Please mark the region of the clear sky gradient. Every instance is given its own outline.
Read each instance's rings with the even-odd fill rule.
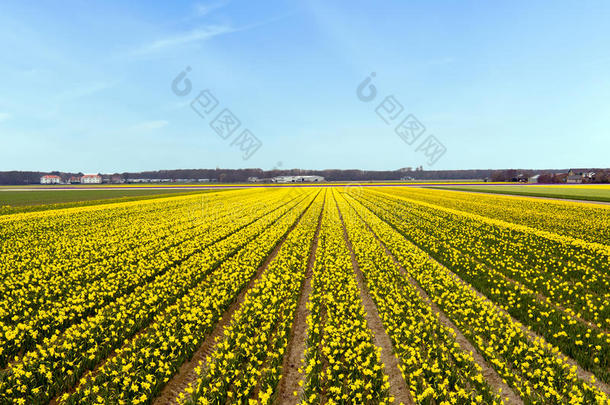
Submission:
[[[610,167],[610,1],[431,2],[427,1],[220,1],[165,1],[143,2],[2,1],[0,9],[0,170],[53,170],[95,172],[113,172],[184,168],[358,168],[371,170],[423,165],[426,169]],[[384,97],[392,95],[404,106],[404,114],[414,114],[427,129],[422,138],[432,133],[446,148],[446,153],[432,166],[415,144],[407,145],[374,111]],[[199,117],[189,104],[205,88],[220,101],[215,113],[226,107],[263,143],[260,149],[246,161],[231,138],[224,140],[208,126],[213,117]],[[356,97],[356,88],[373,71],[377,98],[368,104]],[[171,90],[172,80],[189,65],[192,92],[180,97]]]

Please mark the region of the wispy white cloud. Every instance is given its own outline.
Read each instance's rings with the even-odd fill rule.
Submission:
[[[0,122],[5,121],[11,118],[11,114],[4,112],[0,112]]]
[[[153,120],[151,121],[144,121],[136,124],[131,127],[132,130],[139,131],[147,131],[156,130],[164,127],[170,124],[167,120]]]
[[[197,17],[202,17],[210,13],[227,5],[230,2],[227,0],[220,0],[222,1],[209,2],[205,3],[199,2],[194,5],[194,9]]]
[[[144,55],[163,51],[173,47],[177,47],[207,40],[217,36],[254,29],[282,20],[296,13],[293,10],[292,12],[265,20],[235,27],[229,24],[212,24],[196,28],[192,30],[165,37],[139,47],[134,50],[131,54],[138,55]]]
[[[180,46],[195,42],[203,41],[220,35],[236,31],[236,29],[226,25],[210,25],[208,26],[202,27],[186,32],[160,39],[145,45],[135,51],[136,54],[148,54],[164,50],[168,48]]]

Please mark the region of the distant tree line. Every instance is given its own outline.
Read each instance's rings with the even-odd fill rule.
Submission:
[[[132,173],[121,173],[122,177],[127,180],[132,179],[196,179],[207,178],[223,183],[234,183],[245,182],[251,177],[256,177],[260,179],[270,178],[278,176],[288,176],[311,175],[323,176],[328,181],[353,181],[357,182],[376,181],[398,181],[405,178],[417,180],[458,180],[467,179],[482,180],[491,178],[493,171],[489,169],[457,170],[424,170],[421,166],[415,169],[405,168],[397,170],[377,171],[350,169],[346,170],[336,169],[314,170],[292,169],[284,169],[264,170],[256,168],[244,169],[186,169],[151,171]]]
[[[520,169],[493,170],[489,169],[479,170],[424,170],[421,166],[414,169],[408,167],[393,171],[345,170],[336,169],[316,170],[288,169],[263,170],[258,168],[240,169],[186,169],[114,173],[113,176],[119,176],[126,181],[133,179],[207,179],[223,183],[238,183],[247,182],[249,177],[257,177],[261,179],[290,175],[315,175],[322,176],[329,181],[353,181],[357,182],[378,181],[397,181],[402,179],[425,180],[480,180],[500,182],[521,181],[527,181],[531,176],[539,174],[538,183],[565,183],[567,176],[567,169],[546,169],[542,170]],[[74,176],[82,176],[84,173],[76,173],[55,171],[49,172],[23,171],[6,171],[0,173],[0,184],[7,185],[18,185],[39,184],[41,176],[50,174],[59,176],[65,181]],[[610,169],[591,169],[597,174],[589,181],[599,183],[610,183]],[[112,175],[108,174],[103,177]]]
[[[539,175],[537,179],[537,183],[551,184],[566,183],[569,174],[567,170],[524,170],[509,169],[505,170],[493,170],[490,179],[494,182],[516,182],[518,181],[529,182],[532,176]],[[610,183],[610,169],[591,168],[584,171],[595,174],[590,177],[582,177],[581,181],[584,183]]]
[[[595,175],[590,178],[583,178],[582,181],[584,183],[593,183],[597,184],[606,183],[610,183],[610,170],[606,169],[596,169],[594,171]],[[567,173],[559,173],[555,174],[545,173],[541,174],[538,180],[539,183],[553,184],[558,183],[566,183],[568,175]]]
[[[84,173],[75,173],[55,171],[49,172],[23,171],[5,171],[0,173],[0,184],[5,185],[18,185],[39,184],[42,176],[47,175],[56,175],[61,177],[66,180],[73,176],[82,176]]]

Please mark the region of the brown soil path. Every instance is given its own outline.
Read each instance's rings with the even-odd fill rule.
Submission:
[[[143,335],[149,330],[151,323],[137,331],[131,338],[127,338],[123,343],[121,347],[111,351],[109,355],[104,358],[91,370],[84,372],[82,376],[72,388],[63,392],[59,392],[55,397],[50,400],[49,405],[56,405],[58,402],[60,397],[65,394],[73,394],[77,389],[81,387],[83,383],[92,379],[96,376],[101,368],[109,361],[116,356],[119,352],[123,352],[126,348],[130,347]],[[289,229],[282,240],[278,243],[278,247],[282,243],[288,234],[296,225],[300,220],[311,204],[311,202],[297,220]],[[225,236],[206,246],[210,246],[226,238],[231,235],[225,235]],[[229,256],[232,256],[246,246],[244,245]],[[252,222],[244,226],[245,227],[251,225]]]
[[[547,343],[543,337],[524,325],[505,310],[496,304],[486,296],[480,292],[473,286],[466,282],[460,277],[448,268],[424,251],[429,259],[445,269],[454,280],[470,289],[482,300],[490,304],[499,312],[511,319],[512,322],[519,327],[526,336],[531,340],[536,340]],[[558,351],[557,356],[572,366],[576,366],[576,372],[578,377],[585,381],[591,383],[591,378],[594,374],[584,369],[573,359]],[[610,387],[607,383],[602,382],[595,378],[595,383],[592,384],[601,391],[610,396]]]
[[[309,259],[297,306],[286,353],[284,356],[282,367],[282,375],[280,380],[275,398],[275,404],[297,404],[303,389],[298,383],[301,379],[301,374],[297,371],[303,364],[306,347],[307,331],[307,319],[309,312],[306,305],[309,299],[312,289],[311,281],[313,268],[317,251],[322,218],[326,196],[318,219],[318,223],[310,251]],[[296,397],[294,394],[295,390],[297,393]]]
[[[420,296],[431,308],[434,313],[438,315],[441,324],[455,333],[455,338],[460,347],[463,351],[471,353],[476,364],[480,365],[482,375],[497,394],[501,388],[502,396],[506,400],[508,404],[523,404],[521,398],[505,383],[500,375],[489,364],[453,322],[430,298],[427,293],[419,284],[416,280],[412,278],[406,270],[388,248],[366,221],[360,217],[368,229],[374,236],[386,253],[392,260],[409,282],[418,292]]]
[[[277,244],[271,253],[257,270],[255,274],[244,288],[240,292],[234,301],[225,312],[213,330],[204,340],[199,348],[193,355],[190,360],[182,364],[178,371],[167,383],[159,394],[153,401],[153,405],[163,405],[176,404],[180,394],[185,392],[187,388],[195,383],[198,377],[196,369],[200,363],[204,363],[207,357],[212,354],[214,348],[223,335],[225,326],[229,324],[234,314],[244,301],[246,293],[252,288],[257,280],[259,280],[271,261],[275,258],[283,245],[289,233],[296,227],[315,199],[315,196],[306,208]]]
[[[498,311],[510,319],[513,323],[519,327],[526,336],[531,340],[537,340],[546,343],[546,340],[542,336],[531,330],[531,328],[525,326],[519,321],[510,315],[507,311],[500,307],[470,284],[466,282],[460,277],[448,268],[434,258],[426,251],[413,244],[408,238],[407,241],[415,246],[419,250],[425,253],[428,259],[443,267],[454,280],[472,290],[478,298],[494,307]],[[556,355],[570,365],[576,367],[577,376],[581,379],[588,382],[607,395],[610,396],[610,385],[600,381],[596,377],[594,383],[591,383],[591,378],[594,377],[594,374],[584,369],[573,359],[567,356],[559,351]],[[380,218],[379,219],[387,223],[390,227],[395,228],[389,223]]]
[[[375,345],[381,349],[381,360],[385,367],[385,372],[389,377],[390,389],[389,387],[390,394],[394,399],[394,404],[415,404],[412,398],[407,384],[402,375],[397,358],[394,353],[394,349],[391,340],[385,331],[379,314],[376,306],[369,293],[363,276],[356,259],[351,242],[348,237],[347,231],[343,217],[337,204],[337,206],[343,227],[343,232],[344,238],[350,252],[351,259],[359,289],[361,301],[365,310],[365,317],[369,327],[373,333],[374,341]]]
[[[604,326],[601,327],[577,314],[578,310],[574,308],[568,308],[553,300],[551,297],[536,291],[530,287],[519,281],[512,278],[503,272],[497,271],[503,279],[520,289],[536,296],[539,300],[547,303],[552,306],[557,310],[563,312],[567,316],[576,320],[599,332],[609,333],[610,329]],[[448,244],[449,248],[453,248],[461,257],[472,260],[478,264],[490,270],[491,266],[470,253],[458,247],[453,247]],[[516,257],[512,260],[526,267],[533,268],[535,266],[522,259]],[[555,255],[551,256],[559,261],[566,261],[556,255]],[[587,293],[599,296],[599,293],[587,290]],[[575,284],[575,281],[565,280],[570,285]],[[470,214],[472,213],[460,210],[466,214]]]

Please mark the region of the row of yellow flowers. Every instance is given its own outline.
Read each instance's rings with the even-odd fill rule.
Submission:
[[[284,245],[248,293],[209,358],[198,367],[199,378],[180,401],[189,405],[212,403],[272,403],[282,372],[281,368],[313,237],[321,214],[321,227],[308,307],[305,361],[301,369],[303,391],[295,393],[302,404],[391,403],[388,378],[366,318],[344,231],[348,236],[367,288],[376,305],[414,402],[423,404],[500,403],[504,393],[492,391],[471,354],[461,350],[451,329],[446,327],[413,285],[414,279],[455,324],[524,403],[609,403],[608,397],[565,360],[564,353],[605,382],[610,382],[610,256],[607,209],[590,207],[576,213],[566,204],[464,195],[436,190],[366,189],[353,197],[334,190],[304,189],[249,190],[2,216],[0,222],[0,403],[43,404],[58,396],[60,404],[149,403],[202,343],[275,246],[286,235]],[[388,249],[408,273],[404,275],[384,249]],[[533,338],[518,321],[544,337]]]
[[[74,393],[63,395],[59,403],[66,404],[122,403],[136,404],[146,403],[158,393],[160,389],[186,360],[191,356],[214,326],[239,292],[255,274],[257,269],[272,250],[311,202],[309,194],[302,202],[280,218],[261,233],[236,254],[225,260],[200,283],[192,287],[185,296],[156,316],[146,331],[130,344],[125,346],[117,355],[104,364],[92,378],[85,377]],[[201,273],[201,266],[192,270]]]
[[[182,216],[176,215],[181,209],[190,206],[194,198],[165,198],[140,202],[129,202],[106,205],[65,209],[1,216],[0,221],[3,237],[0,242],[0,278],[4,284],[6,278],[14,277],[12,282],[17,283],[23,278],[13,276],[24,275],[29,281],[46,280],[59,268],[66,273],[94,261],[105,260],[107,255],[126,251],[126,247],[137,246],[135,242],[140,241],[153,231],[169,225],[172,221],[181,220]],[[221,201],[232,196],[235,200],[239,195],[232,192],[205,194],[205,202]],[[134,219],[138,226],[131,226]],[[127,237],[137,237],[132,241]],[[120,238],[121,243],[115,243]]]
[[[300,289],[304,280],[310,249],[323,205],[325,190],[318,194],[316,199],[295,228],[288,235],[284,243],[261,277],[246,294],[244,302],[233,316],[230,324],[224,330],[224,335],[210,356],[196,369],[199,376],[193,387],[194,394],[190,397],[183,397],[183,403],[196,404],[237,403],[255,403],[266,404],[271,403],[282,372],[281,367],[293,321]]]
[[[419,210],[428,210],[441,217],[449,217],[460,223],[474,223],[480,227],[484,227],[494,234],[493,230],[506,238],[508,243],[515,238],[529,238],[534,241],[532,246],[527,245],[524,247],[537,247],[544,246],[545,251],[551,251],[558,259],[604,271],[605,275],[610,273],[610,245],[601,241],[593,242],[573,237],[568,235],[547,230],[543,227],[536,227],[517,224],[494,217],[490,217],[446,207],[425,201],[420,201],[401,195],[398,190],[391,193],[384,193],[371,190],[373,195],[380,196],[400,201],[402,205],[414,207]],[[564,221],[571,222],[584,215],[579,208],[565,214]],[[602,229],[606,225],[598,224],[596,230]],[[583,229],[581,234],[585,234],[587,230]]]
[[[112,351],[122,345],[125,340],[147,325],[159,313],[179,299],[192,288],[208,279],[212,271],[221,263],[233,255],[251,240],[254,245],[258,235],[279,219],[295,215],[292,209],[295,204],[305,204],[301,199],[289,204],[281,202],[279,208],[265,215],[269,208],[264,201],[239,214],[244,218],[229,218],[225,221],[219,221],[210,233],[200,238],[202,246],[211,245],[200,250],[178,265],[170,268],[148,283],[138,287],[132,292],[118,298],[101,309],[94,315],[84,319],[62,332],[58,331],[0,372],[0,401],[34,404],[44,402],[74,385],[85,371],[93,368]],[[242,227],[261,215],[260,219],[248,226]],[[213,240],[219,241],[210,245]]]
[[[595,243],[610,244],[610,206],[601,204],[591,204],[573,201],[556,201],[514,196],[487,195],[466,192],[419,188],[411,188],[404,190],[396,187],[392,194],[419,200],[454,209],[548,231]]]
[[[389,396],[389,381],[380,358],[380,349],[373,343],[371,331],[365,318],[365,314],[347,245],[344,239],[342,224],[334,197],[329,194],[324,209],[312,277],[312,291],[307,304],[309,311],[305,358],[305,362],[299,370],[305,375],[301,382],[305,385],[299,399],[302,404],[346,404],[350,403],[369,404],[389,404],[395,399]]]
[[[32,308],[22,301],[34,294],[45,297],[52,293],[56,299],[61,299],[65,286],[94,279],[99,276],[96,272],[109,269],[116,256],[127,255],[126,259],[136,259],[147,245],[167,238],[174,227],[182,227],[186,230],[190,224],[183,215],[196,198],[182,198],[168,201],[144,203],[138,206],[118,204],[109,205],[105,210],[91,209],[52,211],[35,215],[15,215],[3,218],[2,227],[0,286],[5,293],[0,300],[1,320]],[[217,204],[222,198],[219,194],[205,196],[205,204]]]
[[[605,256],[588,253],[579,253],[587,256],[587,260],[579,260],[573,249],[567,250],[553,241],[528,233],[519,232],[480,222],[473,218],[464,218],[452,212],[439,213],[427,207],[404,207],[412,213],[416,212],[420,219],[425,219],[434,224],[433,228],[438,236],[443,237],[440,230],[453,225],[453,236],[452,245],[461,252],[477,258],[477,260],[499,271],[507,277],[521,283],[526,287],[547,297],[552,301],[593,323],[599,328],[610,330],[610,275],[598,269],[597,264],[603,262]]]
[[[509,227],[494,229],[491,225],[501,227],[500,223],[488,223],[470,224],[474,219],[470,213],[466,219],[444,210],[435,210],[434,206],[418,204],[411,206],[409,200],[395,201],[383,197],[384,216],[392,216],[399,222],[404,234],[493,300],[507,309],[511,314],[543,336],[600,378],[606,382],[610,380],[610,335],[606,332],[610,327],[607,300],[592,288],[596,280],[603,279],[604,271],[589,263],[603,263],[603,253],[581,252],[571,246],[560,246],[560,241],[546,239],[541,235],[527,235]],[[559,268],[554,274],[547,270],[550,266],[542,266],[540,257],[532,264],[520,261],[509,250],[521,251],[520,248],[533,250],[542,258],[546,252],[554,252],[555,256],[545,258],[550,262],[556,261]],[[552,300],[535,290],[545,285],[564,290]],[[496,254],[489,253],[493,248],[510,243],[509,247],[500,248]],[[572,273],[580,273],[580,281],[569,280]],[[588,323],[579,316],[589,316],[594,323]],[[486,236],[478,232],[485,229],[490,230]],[[493,232],[498,232],[504,237],[495,237]],[[405,219],[409,221],[409,226],[404,227]],[[493,240],[482,244],[481,240]],[[509,277],[520,278],[518,282]],[[528,272],[535,275],[528,277]],[[588,285],[582,284],[583,279]]]
[[[414,402],[420,404],[438,403],[442,404],[469,403],[502,403],[501,397],[492,390],[483,377],[480,366],[475,363],[471,353],[463,351],[455,339],[455,332],[441,324],[438,316],[396,265],[361,219],[359,214],[341,196],[338,201],[359,266],[366,279],[366,283],[375,302],[386,331],[391,339],[398,356],[403,377],[407,382]]]
[[[162,232],[151,232],[153,240],[149,242],[143,240],[131,250],[108,256],[105,260],[91,262],[83,267],[66,271],[57,266],[55,272],[35,283],[25,271],[24,277],[31,280],[21,288],[7,286],[8,296],[1,303],[7,307],[0,323],[0,365],[4,365],[17,353],[23,353],[54,333],[64,330],[84,317],[92,315],[106,304],[146,283],[187,258],[201,248],[216,241],[208,236],[216,235],[220,239],[224,234],[210,234],[210,228],[219,226],[230,226],[229,231],[234,231],[233,223],[238,218],[245,227],[245,218],[239,218],[236,209],[244,209],[257,201],[258,195],[244,200],[228,201],[226,205],[213,206],[214,201],[206,201],[208,211],[221,212],[222,216],[205,215],[195,221],[188,219],[192,204],[197,204],[196,200],[188,199],[182,207],[170,208],[166,217],[173,218],[173,223],[165,224]],[[134,214],[130,222],[133,228],[146,228],[149,221]],[[28,271],[40,277],[39,272],[35,268]],[[175,217],[184,217],[182,221],[176,221]],[[104,240],[106,235],[98,235],[99,239]]]
[[[532,313],[539,314],[536,301],[523,299],[513,302],[501,302],[498,306],[479,296],[473,286],[496,301],[499,293],[517,294],[507,286],[496,283],[499,275],[488,268],[468,267],[469,260],[426,232],[413,232],[419,225],[413,217],[402,215],[399,209],[390,205],[382,206],[371,203],[365,198],[360,198],[361,205],[356,204],[358,211],[409,273],[459,328],[510,387],[528,403],[607,403],[608,397],[589,381],[584,381],[578,377],[576,367],[570,366],[560,354],[558,348],[542,339],[529,337],[526,331],[505,312],[521,306],[529,307]],[[448,267],[440,265],[417,246],[424,248],[437,255]],[[547,325],[548,330],[558,332],[561,327],[554,325]],[[473,285],[469,285],[456,278],[451,270]],[[572,335],[572,344],[576,343]],[[451,238],[447,231],[446,238]]]

